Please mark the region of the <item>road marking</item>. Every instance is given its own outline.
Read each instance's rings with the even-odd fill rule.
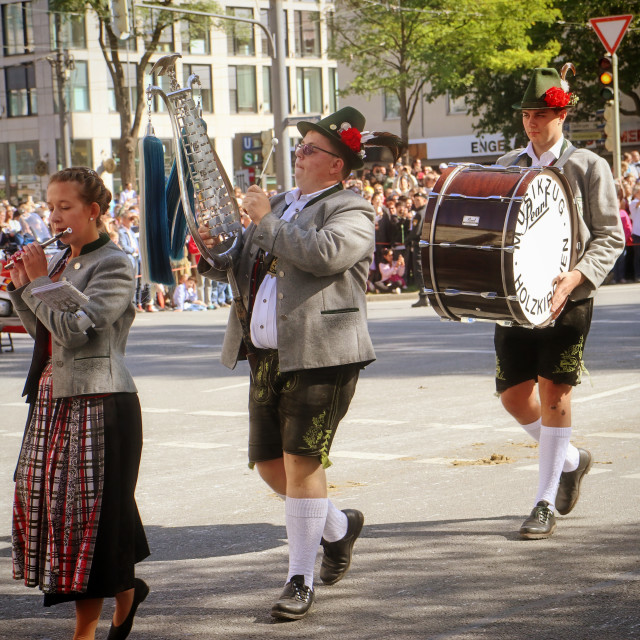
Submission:
[[[589,434],[591,436],[603,437],[607,438],[628,439],[640,439],[640,433],[622,432],[617,432],[613,431],[611,432],[600,432]]]
[[[248,416],[248,412],[221,411],[203,410],[202,411],[188,412],[187,415],[198,416],[228,417],[241,417]]]
[[[408,421],[387,420],[379,419],[359,419],[356,418],[352,419],[341,420],[341,424],[349,423],[350,424],[374,424],[393,425],[408,424]]]
[[[368,460],[376,460],[383,461],[396,460],[407,456],[399,455],[379,453],[373,453],[349,451],[332,451],[329,457],[336,458],[346,458]]]
[[[246,381],[241,383],[220,387],[204,390],[201,392],[208,393],[220,391],[237,388],[249,386],[250,382]]]
[[[516,467],[517,470],[528,471],[538,471],[539,467],[537,463],[532,465],[520,466]],[[589,475],[597,475],[603,473],[607,473],[613,471],[610,469],[593,468],[589,471]]]
[[[640,473],[635,473],[637,474],[632,474],[626,475],[620,476],[624,478],[636,479],[640,479]]]
[[[488,425],[474,424],[459,424],[457,425],[450,425],[449,429],[450,428],[456,430],[476,430],[483,429],[481,430],[489,429],[493,429],[493,427]]]
[[[27,406],[29,405],[24,402],[12,402],[8,403],[1,403],[0,406],[13,407],[29,407]]]
[[[178,412],[179,410],[178,409],[174,409],[168,408],[170,409],[152,408],[143,408],[140,410],[144,413],[156,413],[160,414],[165,413],[169,413]]]
[[[5,436],[12,437],[23,437],[24,433],[25,432],[3,432],[4,437]]]
[[[522,434],[526,433],[524,429],[520,427],[508,427],[504,428],[498,428],[494,430],[501,432],[514,433],[516,433]]]
[[[634,384],[603,392],[591,395],[584,397],[571,399],[573,403],[581,403],[602,398],[637,389],[640,389],[640,384]]]
[[[171,447],[175,447],[193,449],[215,449],[228,447],[231,445],[225,444],[208,443],[198,442],[190,442],[171,441],[167,442],[156,443],[161,446]]]
[[[458,458],[452,458],[432,457],[434,458],[421,459],[414,461],[421,464],[447,465],[451,465],[454,461],[467,462],[472,462],[472,459]]]

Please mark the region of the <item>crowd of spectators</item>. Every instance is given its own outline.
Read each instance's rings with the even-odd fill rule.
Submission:
[[[419,250],[417,241],[423,220],[417,215],[447,164],[442,164],[436,169],[423,165],[419,158],[410,163],[374,164],[360,176],[352,176],[345,181],[345,187],[360,195],[371,203],[375,212],[375,250],[367,287],[370,293],[398,293],[421,282],[416,272],[414,253]],[[182,258],[173,262],[174,286],[167,286],[143,283],[140,276],[134,302],[139,311],[152,312],[163,309],[215,309],[230,305],[232,296],[229,284],[204,280],[196,270],[200,254],[194,241],[187,237]],[[612,283],[640,282],[640,150],[623,153],[621,178],[616,180],[620,213],[626,236],[626,249],[619,259],[610,277]],[[29,242],[43,242],[51,237],[48,221],[49,211],[45,202],[34,202],[30,196],[15,205],[6,200],[0,200],[0,259],[5,258]],[[104,222],[112,240],[127,253],[137,274],[141,273],[138,240],[139,210],[137,193],[130,183],[113,200],[111,210],[104,215]],[[241,207],[244,193],[236,187],[234,195]],[[242,221],[245,226],[250,222],[245,214]]]

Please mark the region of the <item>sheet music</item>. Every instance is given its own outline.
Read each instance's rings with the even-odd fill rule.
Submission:
[[[65,280],[52,283],[31,289],[31,294],[41,300],[51,308],[58,311],[62,311],[75,312],[88,302],[90,299],[69,282]]]

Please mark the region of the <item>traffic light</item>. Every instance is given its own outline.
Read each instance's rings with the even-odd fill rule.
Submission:
[[[614,115],[614,104],[612,100],[610,100],[605,104],[603,116],[605,122],[604,129],[604,138],[605,140],[604,145],[606,150],[612,152],[614,151],[615,132]]]
[[[124,40],[128,38],[131,34],[130,19],[129,0],[111,0],[111,22],[112,30],[119,39]]]
[[[612,100],[614,96],[613,93],[613,69],[611,57],[607,55],[603,57],[599,60],[599,81],[601,85],[601,96],[607,101]]]

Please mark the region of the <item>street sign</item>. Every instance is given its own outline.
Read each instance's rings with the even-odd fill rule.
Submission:
[[[619,15],[617,16],[610,16],[590,19],[589,21],[607,51],[613,55],[617,49],[633,17],[632,15]]]

